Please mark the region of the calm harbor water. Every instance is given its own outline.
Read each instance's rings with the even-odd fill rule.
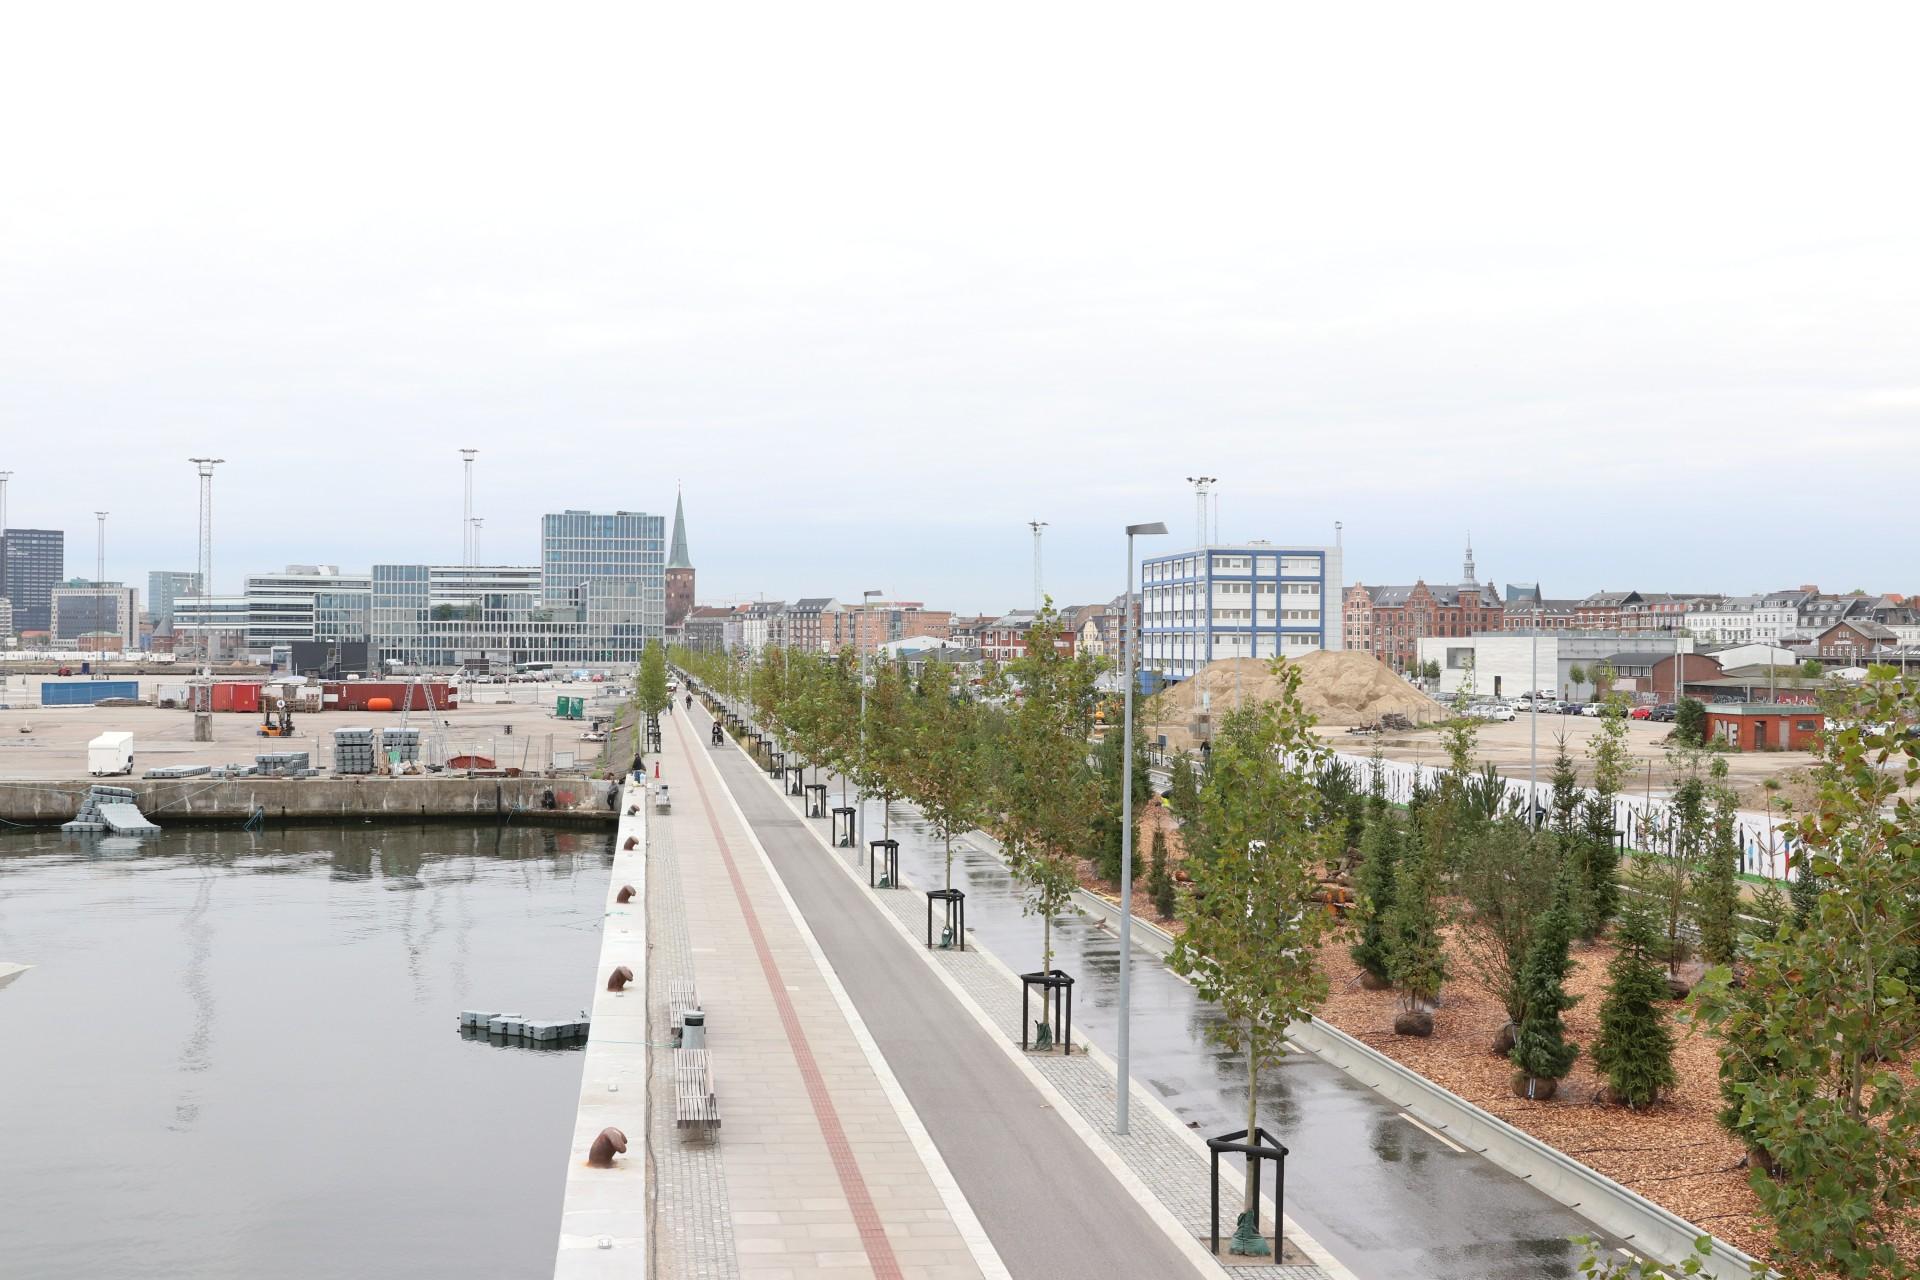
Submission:
[[[77,838],[42,832],[0,834],[0,961],[36,966],[0,989],[0,1277],[148,1278],[529,1277],[550,1275],[582,1059],[580,1051],[512,1048],[460,1037],[455,1014],[471,1006],[545,1017],[575,1016],[590,998],[612,837],[596,832],[435,826],[172,832],[146,841]]]

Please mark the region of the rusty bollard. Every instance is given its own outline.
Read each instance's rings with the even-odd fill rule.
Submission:
[[[610,974],[607,984],[607,991],[616,993],[624,991],[626,984],[632,980],[634,976],[630,968],[624,965],[618,967]]]
[[[630,835],[626,840],[622,846],[624,851],[631,851],[637,847],[637,837]]]
[[[624,904],[630,902],[635,895],[635,890],[633,886],[629,885],[625,885],[619,890],[615,901],[620,904]]]
[[[615,1165],[614,1156],[618,1153],[626,1153],[628,1146],[627,1140],[621,1129],[609,1127],[602,1130],[592,1143],[587,1160],[588,1167],[611,1168]]]

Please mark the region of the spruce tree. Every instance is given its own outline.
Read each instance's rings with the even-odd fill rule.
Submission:
[[[1197,811],[1198,785],[1194,769],[1189,756],[1184,752],[1176,757],[1170,773],[1170,782],[1167,799],[1175,814],[1184,820],[1193,818]]]
[[[1166,840],[1164,831],[1156,828],[1151,845],[1151,869],[1149,874],[1147,888],[1156,912],[1162,920],[1172,920],[1175,914],[1176,904],[1174,885],[1169,870]]]
[[[1674,1041],[1664,1013],[1668,992],[1664,971],[1656,959],[1658,935],[1643,898],[1637,894],[1624,909],[1614,934],[1618,951],[1609,966],[1608,990],[1600,1010],[1600,1033],[1592,1051],[1595,1064],[1606,1073],[1614,1100],[1635,1108],[1656,1102],[1661,1090],[1673,1087],[1677,1078],[1672,1062]]]
[[[1399,993],[1402,1013],[1394,1024],[1397,1034],[1431,1035],[1432,1023],[1427,1008],[1437,997],[1447,975],[1447,957],[1438,932],[1438,855],[1433,840],[1421,831],[1394,861],[1393,900],[1385,918],[1388,976]],[[1424,816],[1433,817],[1439,807],[1429,806]]]
[[[1535,928],[1534,939],[1521,974],[1521,987],[1526,1004],[1510,1059],[1519,1071],[1513,1084],[1516,1094],[1541,1100],[1553,1097],[1557,1081],[1567,1074],[1578,1055],[1578,1045],[1566,1041],[1563,1015],[1579,998],[1567,995],[1564,985],[1571,966],[1569,949],[1573,930],[1569,902],[1570,886],[1566,884]]]
[[[1736,799],[1732,788],[1721,783],[1711,788],[1712,814],[1700,868],[1694,886],[1693,911],[1702,958],[1710,965],[1732,965],[1737,958],[1739,897],[1738,869],[1740,856],[1736,824]]]
[[[1358,873],[1356,913],[1359,925],[1359,940],[1349,948],[1350,957],[1379,985],[1386,985],[1392,980],[1388,922],[1393,908],[1396,864],[1400,856],[1400,842],[1397,818],[1383,805],[1371,812],[1361,842],[1362,860]]]

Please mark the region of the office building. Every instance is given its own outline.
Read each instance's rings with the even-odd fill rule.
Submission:
[[[171,627],[176,602],[184,598],[197,597],[200,592],[200,577],[197,572],[177,571],[150,571],[149,578],[147,610],[157,632]]]
[[[1337,604],[1342,567],[1339,547],[1289,546],[1257,541],[1241,545],[1209,546],[1145,559],[1141,569],[1141,668],[1169,681],[1188,678],[1212,661],[1230,658],[1296,657],[1317,650],[1342,648],[1341,616]]]
[[[15,627],[22,632],[51,630],[51,594],[65,576],[63,531],[39,529],[7,529],[0,539],[0,594],[9,600],[13,609]]]
[[[98,583],[76,579],[51,590],[50,596],[50,647],[57,649],[86,649],[127,652],[137,646],[139,609],[136,590],[116,582]]]
[[[530,566],[439,566],[395,564],[374,566],[367,615],[369,662],[377,668],[499,668],[547,662],[557,667],[625,667],[638,662],[643,643],[660,635],[577,604],[547,604],[541,570]],[[570,598],[588,601],[625,598],[595,590],[592,580],[576,584]]]
[[[662,517],[636,512],[599,513],[571,510],[542,517],[541,554],[542,600],[544,607],[589,629],[580,634],[597,636],[609,654],[631,654],[636,660],[646,640],[664,639],[666,532]]]

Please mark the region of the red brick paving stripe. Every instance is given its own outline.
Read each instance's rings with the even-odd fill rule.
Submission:
[[[690,770],[710,828],[719,849],[819,1125],[866,1252],[877,1280],[901,1280],[902,1273],[808,1041],[728,844],[721,831],[713,805],[697,766],[693,766],[689,755]],[[687,753],[685,722],[681,717],[673,717],[683,754]]]

